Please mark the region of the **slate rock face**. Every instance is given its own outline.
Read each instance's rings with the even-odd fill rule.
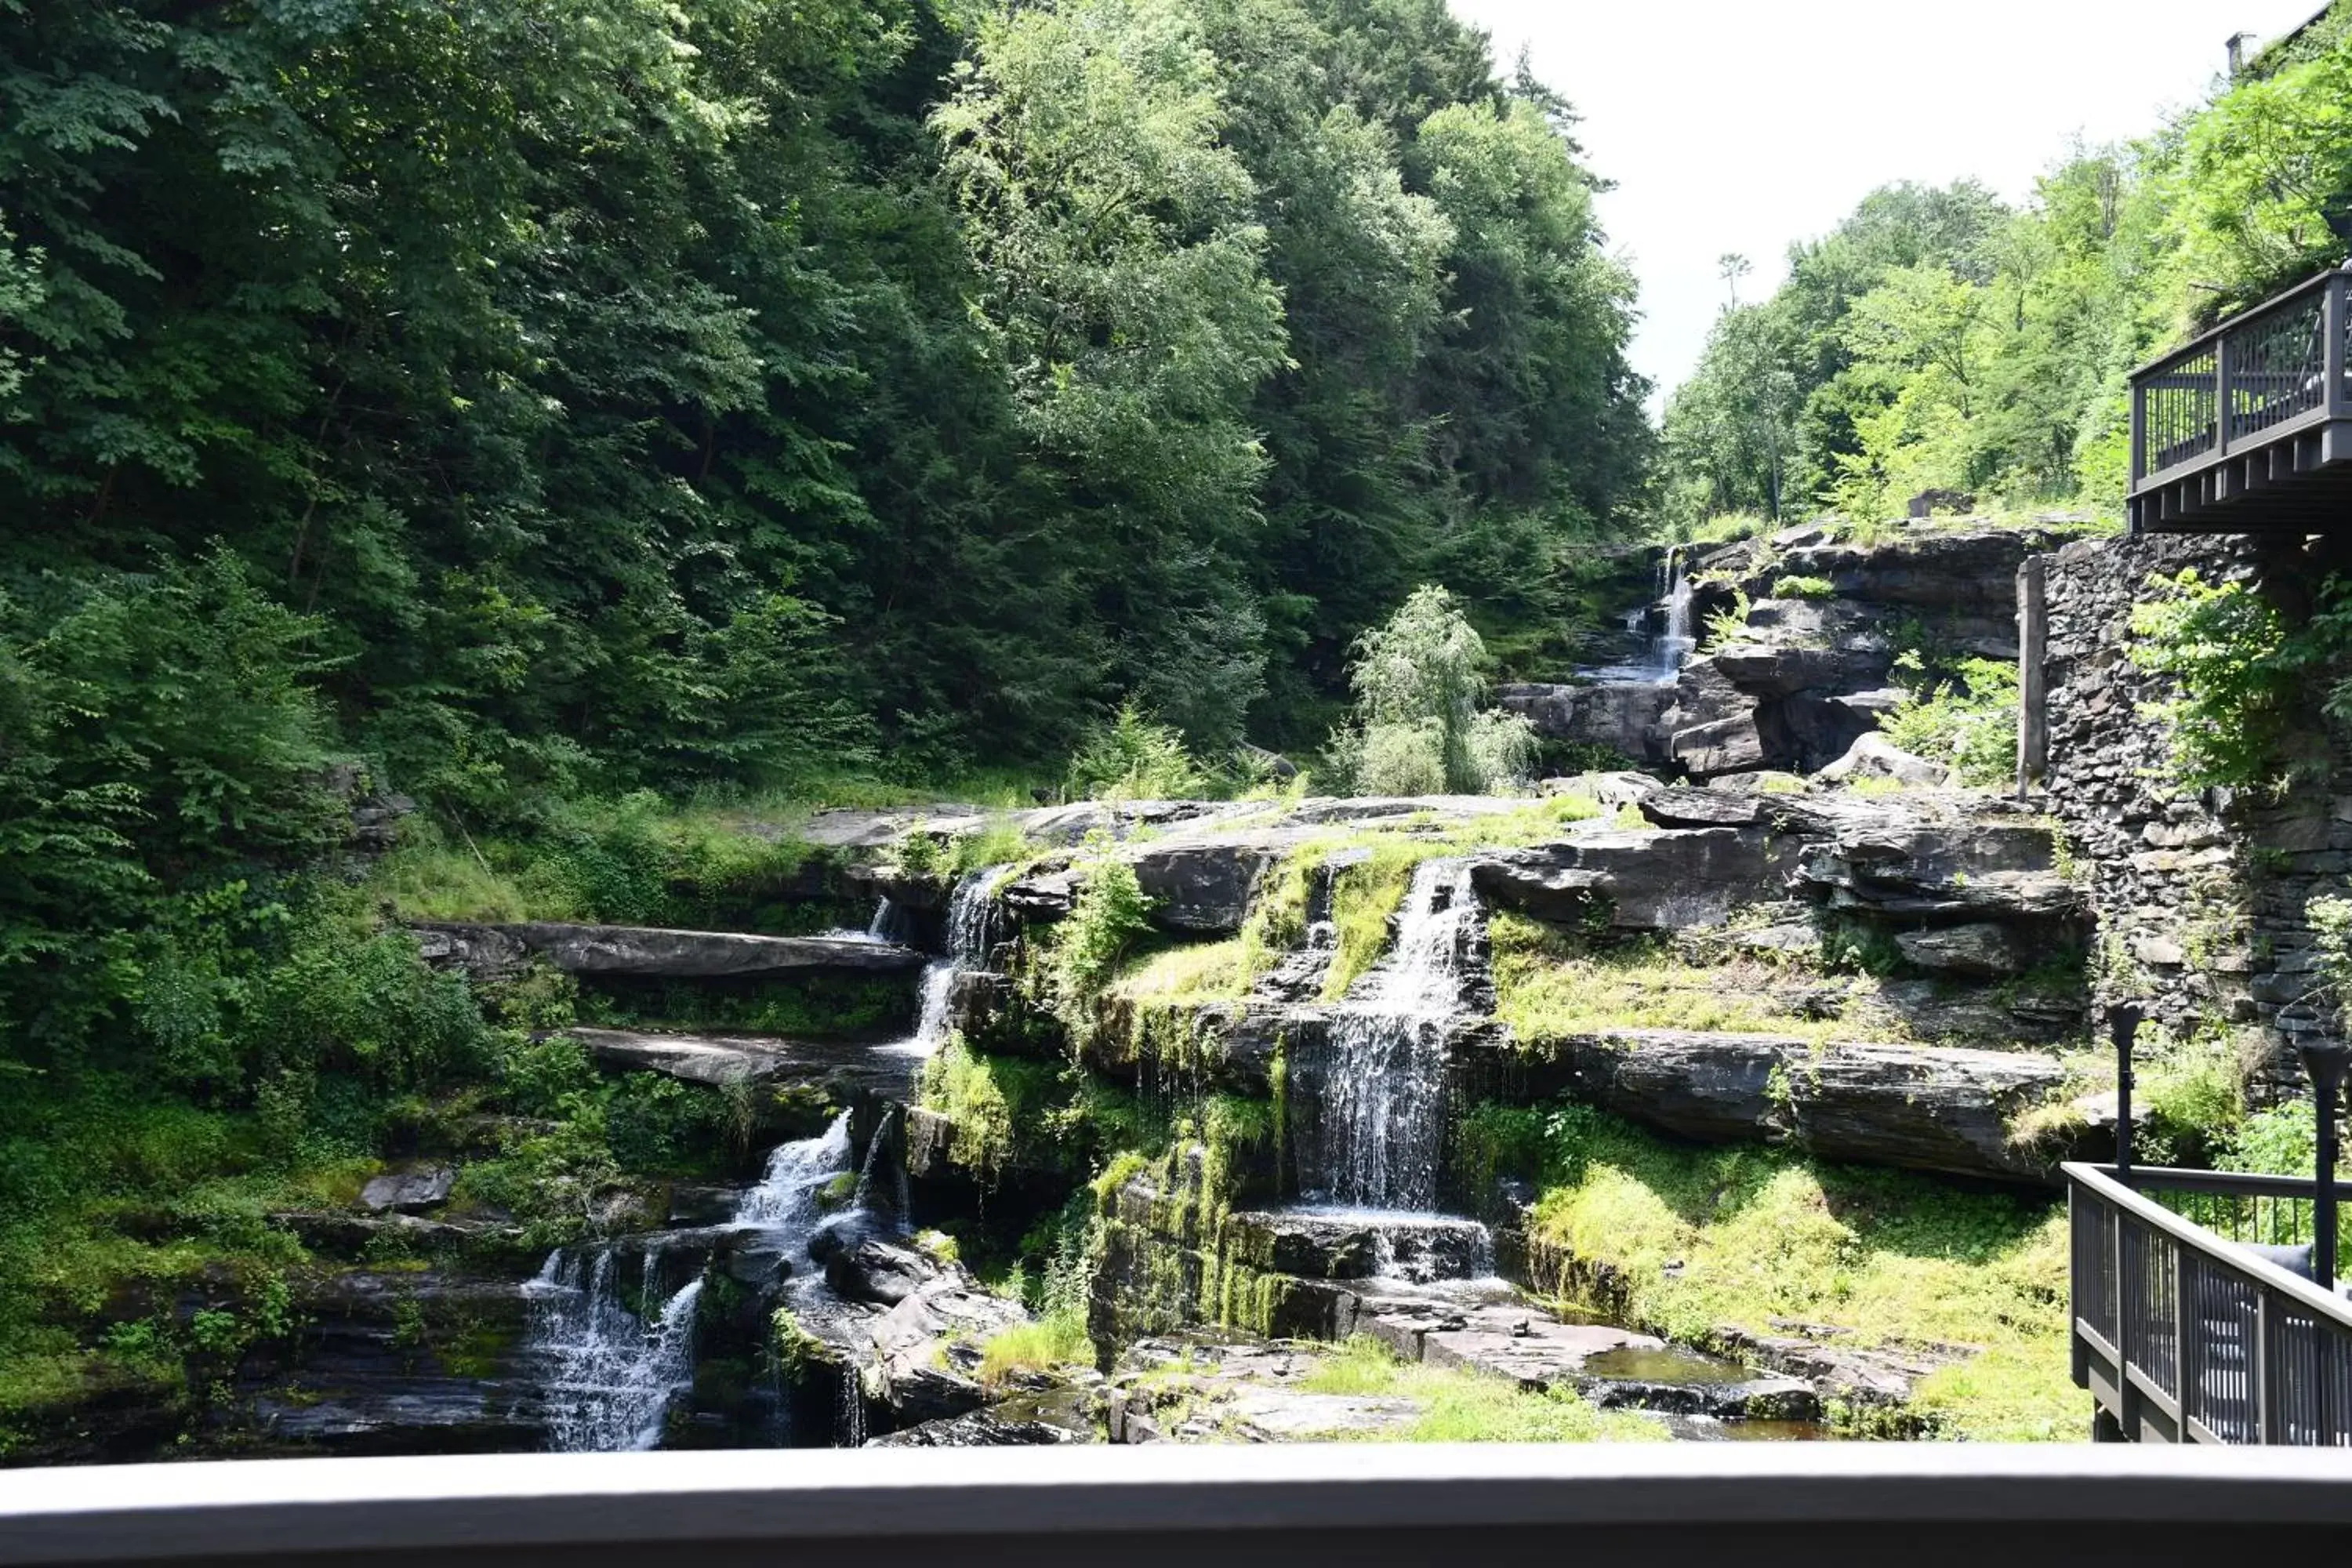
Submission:
[[[422,1213],[446,1204],[457,1175],[454,1168],[445,1166],[386,1173],[369,1179],[360,1194],[361,1206],[372,1212]]]
[[[1622,930],[1666,931],[1723,924],[1737,906],[1779,898],[1798,863],[1791,846],[1759,831],[1727,828],[1588,833],[1538,848],[1500,852],[1480,858],[1473,868],[1473,884],[1486,900],[1550,920],[1570,923],[1597,919],[1604,909],[1609,924]]]
[[[1538,1088],[1567,1091],[1648,1126],[1702,1142],[1784,1141],[1825,1158],[2002,1181],[2047,1181],[2053,1152],[2019,1147],[2010,1138],[2010,1123],[2019,1114],[2056,1096],[2067,1081],[2056,1058],[2032,1053],[1855,1042],[1816,1043],[1784,1036],[1622,1028],[1541,1042],[1554,1071]]]
[[[2026,941],[2013,929],[1988,921],[1954,927],[1898,933],[1895,939],[1906,958],[1922,968],[1981,979],[1997,979],[2021,975],[2032,967],[2037,954]]]
[[[479,975],[507,974],[535,955],[567,973],[584,976],[698,980],[757,980],[819,973],[897,973],[919,970],[928,960],[919,952],[890,943],[828,937],[782,937],[653,928],[533,922],[499,925],[433,922],[413,925],[427,960],[452,962]]]
[[[1671,679],[1654,683],[1612,682],[1601,684],[1512,684],[1496,687],[1494,699],[1501,709],[1528,718],[1539,737],[1549,741],[1603,747],[1639,763],[1663,759],[1659,721],[1675,700],[1676,687]]]

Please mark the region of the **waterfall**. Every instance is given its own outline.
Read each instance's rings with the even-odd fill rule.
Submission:
[[[1330,1026],[1328,1059],[1321,1090],[1319,1194],[1324,1202],[1368,1208],[1425,1210],[1435,1206],[1449,1025],[1460,1009],[1460,947],[1478,910],[1466,861],[1432,861],[1416,868],[1400,920],[1396,947],[1354,998],[1336,1008]]]
[[[1661,567],[1667,614],[1664,630],[1653,640],[1653,663],[1661,680],[1673,679],[1696,644],[1691,627],[1693,589],[1680,545],[1669,548]]]
[[[623,1258],[613,1247],[555,1249],[527,1287],[530,1350],[544,1368],[552,1447],[563,1452],[623,1451],[655,1447],[672,1401],[690,1384],[693,1372],[693,1328],[702,1284],[698,1276],[667,1297],[650,1323],[625,1301],[622,1289]],[[785,1249],[804,1258],[807,1237],[821,1224],[822,1188],[849,1169],[851,1141],[845,1111],[818,1138],[782,1145],[772,1152],[761,1181],[743,1195],[730,1222],[735,1227],[775,1232]],[[646,1250],[637,1268],[638,1300],[649,1302],[658,1283],[660,1248]]]
[[[623,1301],[619,1285],[620,1261],[610,1247],[587,1252],[558,1248],[525,1290],[530,1305],[530,1341],[549,1369],[546,1384],[551,1442],[564,1453],[648,1449],[658,1440],[672,1398],[691,1380],[693,1325],[701,1286],[698,1278],[670,1297],[650,1325]],[[649,1250],[640,1263],[640,1296],[652,1290],[659,1253]]]
[[[813,1227],[818,1216],[820,1190],[847,1169],[851,1142],[848,1113],[843,1112],[818,1138],[781,1145],[771,1152],[761,1181],[740,1198],[731,1223],[740,1227],[783,1231],[804,1231]]]
[[[859,1167],[853,1208],[871,1215],[877,1212],[874,1200],[878,1168],[887,1162],[895,1184],[887,1217],[903,1226],[911,1209],[909,1181],[904,1158],[888,1158],[894,1152],[891,1133],[902,1122],[903,1111],[894,1106],[885,1111],[869,1140],[865,1157]]]
[[[878,942],[896,941],[900,915],[897,905],[887,894],[880,899],[874,915],[865,933],[868,939]]]
[[[993,942],[992,895],[1009,867],[992,865],[961,877],[951,895],[946,922],[947,954],[927,966],[922,980],[918,1024],[913,1036],[889,1049],[928,1058],[944,1042],[956,978],[962,973],[984,967]]]

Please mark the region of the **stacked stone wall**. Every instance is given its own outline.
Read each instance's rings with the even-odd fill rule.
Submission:
[[[2306,612],[2309,588],[2323,569],[2294,540],[2138,536],[2080,542],[2044,558],[2047,755],[2042,782],[2098,922],[2095,987],[2099,1003],[2137,1002],[2175,1036],[2229,1030],[2257,1099],[2289,1090],[2301,1081],[2293,1042],[2334,1026],[2307,999],[2315,977],[2307,904],[2352,884],[2352,761],[2341,738],[2321,731],[2314,692],[2308,767],[2281,800],[2254,799],[2225,789],[2185,790],[2173,784],[2164,728],[2146,710],[2178,694],[2168,681],[2139,670],[2128,658],[2130,612],[2155,577],[2193,568],[2206,580],[2252,583],[2294,616]]]

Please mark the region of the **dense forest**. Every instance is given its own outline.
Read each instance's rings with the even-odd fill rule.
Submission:
[[[2129,463],[2126,374],[2170,343],[2344,258],[2352,231],[2352,16],[2342,8],[2257,58],[2210,101],[2134,143],[2071,149],[2040,181],[2032,200],[2013,208],[1975,181],[1937,188],[1904,184],[1874,192],[1832,234],[1791,247],[1787,281],[1767,299],[1724,309],[1696,371],[1667,403],[1667,512],[1685,529],[1723,512],[1803,518],[1826,508],[1865,521],[1900,512],[1909,496],[1941,489],[1995,504],[2120,508]],[[1748,262],[1724,257],[1727,285],[1735,291]]]
[[[2123,488],[2125,372],[2168,340],[2342,256],[2352,229],[2352,33],[2344,10],[2142,143],[2073,152],[2018,208],[1974,184],[1876,192],[1765,300],[1730,305],[1659,428],[1626,356],[1636,285],[1601,232],[1573,107],[1433,0],[0,0],[0,1458],[18,1409],[174,1379],[209,1329],[172,1321],[165,1287],[236,1269],[259,1305],[219,1336],[283,1334],[284,1205],[329,1201],[429,1118],[498,1114],[531,1129],[475,1168],[484,1198],[527,1218],[687,1136],[677,1099],[610,1085],[531,1036],[572,1021],[561,996],[485,996],[427,965],[394,915],[760,925],[804,849],[790,825],[819,798],[1029,800],[1030,785],[1228,789],[1272,747],[1322,777],[1472,790],[1525,772],[1528,738],[1476,702],[1495,670],[1559,679],[1591,627],[1591,586],[1625,546],[1834,510],[1869,526],[1924,489],[2110,510]]]
[[[412,839],[464,846],[415,878],[429,893],[526,844],[537,911],[680,922],[681,857],[720,881],[788,865],[791,848],[679,830],[661,801],[1059,778],[1075,744],[1106,721],[1221,763],[1242,740],[1309,753],[1346,707],[1350,646],[1427,582],[1449,584],[1505,653],[1556,644],[1590,544],[1632,531],[1654,438],[1624,355],[1634,287],[1604,249],[1570,109],[1432,0],[1092,0],[993,7],[908,0],[251,0],[220,5],[0,0],[0,1354],[78,1356],[76,1324],[129,1273],[167,1277],[206,1251],[125,1242],[110,1204],[166,1190],[193,1213],[164,1230],[256,1240],[255,1188],[220,1199],[199,1177],[306,1169],[372,1146],[399,1099],[515,1065],[519,1036],[491,1031],[460,984],[427,973],[343,855],[355,799],[413,799]]]

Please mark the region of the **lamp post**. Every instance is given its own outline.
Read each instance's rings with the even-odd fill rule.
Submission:
[[[2337,1107],[2348,1064],[2352,1062],[2352,1047],[2335,1041],[2309,1041],[2301,1047],[2303,1062],[2313,1087],[2317,1144],[2312,1267],[2314,1280],[2324,1289],[2333,1289],[2335,1284],[2338,1224],[2335,1173],[2338,1159]]]
[[[2136,1005],[2126,1004],[2111,1007],[2108,1016],[2110,1029],[2116,1058],[2117,1097],[2115,1169],[2117,1181],[2128,1183],[2132,1163],[2133,1109],[2132,1104],[2133,1076],[2132,1060],[2133,1048],[2142,1019],[2141,1010]]]

